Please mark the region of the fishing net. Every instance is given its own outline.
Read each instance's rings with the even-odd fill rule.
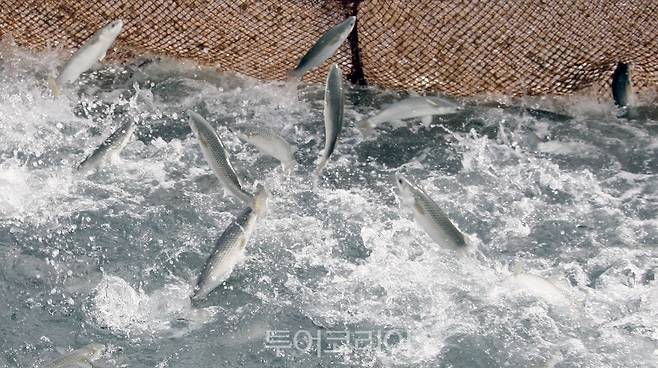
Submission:
[[[617,61],[632,63],[632,82],[635,90],[654,89],[657,79],[658,2],[641,0],[614,1],[564,0],[475,1],[381,0],[344,1],[334,0],[93,0],[2,0],[0,11],[0,33],[10,35],[19,45],[39,49],[53,47],[76,48],[99,27],[113,19],[123,19],[126,24],[109,59],[126,59],[133,55],[165,56],[192,60],[225,71],[232,71],[265,80],[281,80],[324,32],[350,15],[357,15],[358,20],[355,32],[326,65],[307,74],[305,80],[315,82],[324,81],[329,63],[337,62],[352,82],[363,82],[389,89],[436,91],[454,95],[471,95],[490,92],[514,95],[563,94],[587,88],[600,93],[609,91],[610,78]]]

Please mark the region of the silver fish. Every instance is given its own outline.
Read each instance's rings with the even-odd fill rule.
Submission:
[[[244,190],[229,159],[229,153],[210,123],[198,114],[192,111],[187,111],[189,118],[189,123],[199,142],[203,155],[211,168],[227,192],[244,202],[248,202],[252,199],[252,195]]]
[[[325,140],[325,147],[321,158],[315,171],[316,176],[319,177],[334,150],[342,128],[344,112],[344,96],[341,71],[337,64],[333,64],[330,69],[326,84],[324,104]]]
[[[59,368],[82,367],[92,367],[92,362],[100,357],[105,350],[105,345],[97,343],[93,343],[72,351],[66,354],[42,367],[43,368]]]
[[[423,122],[427,127],[431,121],[431,116],[436,115],[442,115],[454,113],[459,109],[458,105],[440,97],[422,97],[416,96],[407,98],[392,104],[376,114],[359,122],[358,126],[363,135],[367,135],[377,126],[385,122],[395,121],[403,119],[416,118],[420,117],[423,118]]]
[[[84,172],[92,170],[101,166],[106,160],[110,159],[114,156],[118,155],[127,144],[129,142],[135,128],[134,120],[128,116],[124,123],[119,126],[97,149],[77,166],[76,170],[80,172]]]
[[[421,189],[411,183],[400,174],[396,174],[396,181],[399,189],[402,202],[412,210],[414,217],[416,221],[436,243],[443,247],[461,252],[465,250],[468,245],[465,236],[455,226],[433,200]]]
[[[55,81],[50,82],[53,92],[56,96],[60,94],[59,88],[74,81],[84,72],[93,66],[97,61],[101,61],[105,56],[107,51],[111,46],[121,31],[123,26],[123,20],[116,20],[103,27],[86,40],[80,48],[71,57],[65,64]]]
[[[237,126],[229,129],[235,132],[239,138],[257,147],[262,152],[275,158],[280,161],[284,172],[290,172],[295,163],[294,153],[295,149],[288,141],[271,129],[248,125]]]
[[[356,22],[356,16],[350,16],[344,21],[334,27],[321,36],[317,41],[300,60],[296,68],[288,72],[289,79],[301,79],[305,73],[319,66],[335,53],[351,32]]]
[[[214,250],[207,260],[196,285],[192,299],[196,300],[205,298],[212,291],[229,277],[235,266],[244,256],[244,252],[247,244],[254,230],[257,220],[267,212],[269,194],[263,186],[259,185],[251,203],[228,227],[222,234],[216,242]]]
[[[630,72],[629,64],[619,62],[613,74],[612,79],[612,92],[614,101],[617,106],[621,108],[626,107],[628,104],[629,97],[631,93]]]

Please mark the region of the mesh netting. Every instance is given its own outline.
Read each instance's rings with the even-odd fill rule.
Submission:
[[[139,54],[166,56],[194,60],[200,63],[266,80],[286,79],[286,73],[325,31],[353,13],[358,17],[357,30],[326,65],[307,74],[304,80],[318,82],[324,81],[329,62],[338,62],[354,82],[362,74],[367,82],[384,88],[435,91],[456,95],[471,95],[488,92],[516,95],[563,94],[589,87],[595,91],[607,91],[614,66],[620,61],[632,63],[632,81],[635,89],[655,88],[657,80],[658,3],[652,0],[605,1],[573,0],[535,1],[489,1],[365,0],[357,2],[332,0],[242,0],[95,0],[2,0],[6,3],[0,9],[0,33],[12,36],[19,45],[40,49],[61,46],[67,48],[77,47],[98,28],[113,19],[123,19],[126,25],[115,45],[114,59]]]

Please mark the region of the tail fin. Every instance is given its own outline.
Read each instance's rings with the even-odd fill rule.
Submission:
[[[322,157],[319,162],[313,174],[319,178],[321,176],[322,172],[326,166],[328,161],[327,158],[323,157]]]
[[[61,95],[61,91],[55,79],[51,78],[48,79],[48,84],[52,91],[54,97],[58,97]]]
[[[303,73],[300,73],[297,69],[293,69],[287,72],[287,81],[290,82],[299,82],[301,81],[303,77]]]
[[[297,163],[297,162],[294,158],[290,158],[290,159],[284,162],[282,160],[281,165],[284,174],[287,176],[291,175],[292,172],[294,167]]]

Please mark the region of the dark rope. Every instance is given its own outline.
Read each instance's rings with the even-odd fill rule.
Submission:
[[[364,75],[360,54],[358,38],[358,30],[359,22],[357,14],[359,5],[362,0],[355,0],[353,1],[346,1],[345,4],[347,7],[351,7],[349,15],[357,16],[357,20],[354,28],[347,39],[351,50],[351,59],[352,68],[348,78],[352,84],[366,86],[367,82]]]

